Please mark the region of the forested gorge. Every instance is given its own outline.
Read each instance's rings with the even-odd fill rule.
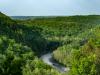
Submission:
[[[12,19],[2,13],[0,13],[0,75],[100,75],[100,16],[98,15],[82,16],[78,16],[58,17],[47,17],[32,19],[33,18],[27,19],[22,19],[24,20],[14,18]],[[70,68],[71,69],[67,72],[62,73],[58,71],[54,68],[53,67],[46,64],[40,59],[40,56],[51,51],[53,53],[53,57],[56,61],[65,66]]]

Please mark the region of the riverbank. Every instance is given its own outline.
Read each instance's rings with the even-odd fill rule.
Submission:
[[[53,59],[54,61],[52,54],[53,53],[48,53],[41,56],[42,61],[48,65],[49,65],[57,70],[62,73],[67,72],[71,69],[68,67],[66,67],[56,62],[52,61]]]

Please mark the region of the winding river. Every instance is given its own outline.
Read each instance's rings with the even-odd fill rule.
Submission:
[[[51,66],[60,72],[65,73],[63,72],[67,72],[71,69],[65,67],[65,66],[62,65],[58,63],[53,61],[53,58],[52,53],[49,53],[42,55],[41,58],[42,59],[45,64],[46,62],[46,64]]]

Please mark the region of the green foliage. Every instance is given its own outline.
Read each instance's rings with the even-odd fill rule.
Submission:
[[[40,60],[36,58],[32,61],[28,61],[27,63],[23,68],[23,75],[60,75],[59,72],[56,71],[49,66],[48,66],[45,64]]]
[[[71,65],[72,63],[72,68],[70,73],[72,74],[70,75],[96,75],[96,70],[95,59],[95,57],[96,59],[95,54],[93,54],[86,56],[85,55],[80,53],[80,51],[76,51],[78,52],[74,52],[73,55]]]
[[[0,18],[0,35],[3,35],[9,37],[10,39],[14,39],[15,41],[24,45],[28,45],[27,46],[32,48],[32,51],[33,49],[35,53],[39,55],[43,52],[44,52],[46,47],[47,43],[45,39],[44,37],[43,39],[43,37],[38,30],[40,30],[42,29],[35,26],[31,27],[23,25],[18,24],[16,21],[14,21],[8,17],[2,14],[0,14],[1,15],[2,15]]]
[[[45,53],[52,51],[53,51],[53,55],[54,59],[65,66],[70,68],[70,72],[69,70],[70,75],[100,75],[100,16],[96,15],[86,16],[76,16],[62,17],[40,18],[32,19],[32,17],[29,19],[28,20],[24,18],[24,20],[13,20],[0,12],[0,75],[66,75],[69,73],[65,72],[64,74],[59,72],[55,69],[54,69],[50,66],[47,65],[40,60],[39,56],[40,56]]]
[[[21,74],[21,69],[22,71],[21,66],[22,68],[23,64],[24,66],[27,60],[31,60],[34,59],[34,54],[30,48],[26,46],[24,46],[21,44],[16,43],[13,39],[10,39],[4,36],[1,36],[0,39],[0,52],[1,50],[0,55],[0,74],[3,75],[12,75],[16,74],[17,75]]]

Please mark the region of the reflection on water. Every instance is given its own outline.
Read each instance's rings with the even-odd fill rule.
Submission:
[[[64,66],[56,62],[52,61],[53,60],[52,53],[47,53],[49,54],[42,55],[41,58],[44,62],[45,63],[51,66],[61,72],[66,72],[70,70],[71,69],[67,68]]]

